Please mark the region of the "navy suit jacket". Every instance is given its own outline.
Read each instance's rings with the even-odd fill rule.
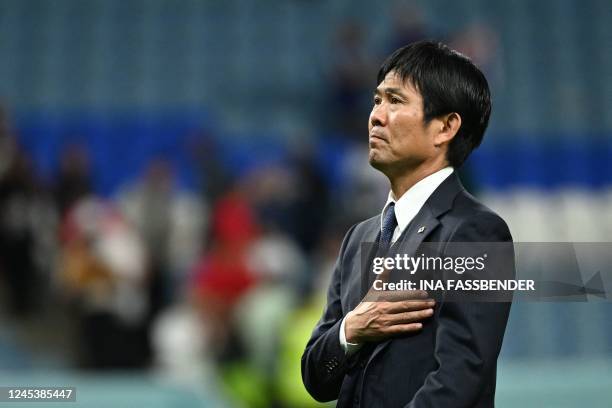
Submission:
[[[433,316],[425,322],[422,330],[416,333],[396,337],[377,343],[367,343],[357,353],[347,356],[339,343],[339,331],[342,319],[362,301],[360,255],[362,242],[376,242],[380,235],[380,215],[353,226],[344,239],[328,291],[327,305],[308,342],[302,357],[302,378],[308,392],[320,402],[337,400],[337,407],[432,408],[493,407],[496,381],[496,365],[510,309],[510,303],[454,302],[437,302]],[[433,193],[398,240],[415,250],[424,242],[511,242],[512,238],[506,223],[497,215],[465,191],[457,175],[453,172]]]

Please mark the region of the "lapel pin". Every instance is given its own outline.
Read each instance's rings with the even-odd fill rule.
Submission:
[[[419,233],[423,233],[425,231],[425,227],[423,226],[421,226],[418,230],[417,232]]]

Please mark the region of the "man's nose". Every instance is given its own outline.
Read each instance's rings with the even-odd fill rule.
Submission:
[[[372,110],[370,116],[370,123],[372,127],[377,126],[385,126],[387,121],[387,113],[383,103],[379,105],[375,105]]]

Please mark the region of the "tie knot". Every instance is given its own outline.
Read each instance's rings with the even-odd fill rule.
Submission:
[[[390,244],[392,240],[393,234],[397,225],[397,222],[394,209],[395,203],[391,202],[386,209],[383,215],[383,220],[381,234],[380,243],[386,245]]]

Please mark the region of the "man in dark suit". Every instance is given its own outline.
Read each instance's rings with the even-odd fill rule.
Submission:
[[[338,407],[444,407],[494,407],[496,365],[510,309],[510,303],[451,302],[442,300],[373,300],[363,296],[361,259],[362,243],[375,242],[384,245],[402,244],[413,254],[424,243],[512,242],[512,238],[505,221],[465,191],[455,171],[481,142],[488,123],[491,107],[489,88],[484,75],[464,56],[439,43],[420,42],[398,49],[381,66],[369,121],[369,163],[388,177],[391,191],[381,214],[352,227],[344,239],[329,288],[326,308],[314,330],[302,357],[302,377],[307,390],[318,401],[338,400]]]

